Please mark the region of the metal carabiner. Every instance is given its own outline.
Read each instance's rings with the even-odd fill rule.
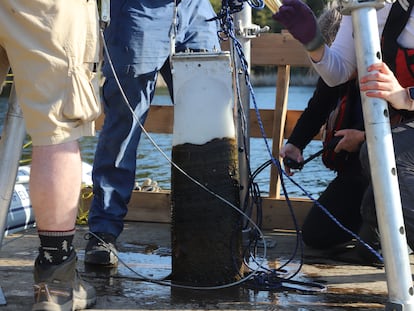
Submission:
[[[98,0],[99,16],[102,29],[108,26],[110,22],[110,0]]]

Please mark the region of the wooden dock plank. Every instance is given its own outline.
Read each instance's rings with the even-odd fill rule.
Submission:
[[[160,192],[153,192],[133,191],[131,200],[128,206],[128,212],[125,218],[128,221],[156,222],[165,223],[171,223],[171,196],[170,191],[164,190]],[[282,197],[278,199],[274,199],[267,197],[263,197],[263,229],[272,229],[276,228],[283,229],[295,229],[292,216],[287,204],[286,200]],[[291,203],[297,223],[301,225],[312,204],[311,201],[305,198],[292,198]]]

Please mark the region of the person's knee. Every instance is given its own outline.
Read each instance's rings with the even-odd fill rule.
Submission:
[[[325,249],[330,247],[332,245],[328,245],[326,242],[326,239],[319,237],[311,232],[304,231],[306,233],[302,232],[302,240],[304,244],[308,247],[316,249]]]
[[[319,249],[327,248],[328,247],[326,244],[327,239],[322,236],[320,230],[316,227],[315,229],[315,226],[310,226],[305,222],[302,227],[301,234],[302,240],[305,245],[312,248]]]
[[[301,233],[303,243],[308,247],[317,248],[318,243],[316,243],[315,238],[311,235],[313,234],[309,234],[309,232],[305,230],[302,230],[302,235]]]

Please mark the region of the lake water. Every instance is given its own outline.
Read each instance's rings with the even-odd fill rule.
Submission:
[[[170,164],[165,157],[166,155],[170,159],[171,153],[172,134],[150,134],[152,139],[165,156],[153,145],[150,139],[143,134],[141,140],[138,150],[137,160],[136,179],[140,183],[146,178],[150,178],[158,182],[159,186],[163,189],[170,189],[170,173],[171,171]],[[303,190],[316,198],[321,191],[325,188],[330,181],[334,177],[334,173],[324,167],[319,157],[306,164],[304,168],[293,176],[294,181],[299,184],[301,188],[295,185],[286,177],[285,182],[289,197],[305,197]],[[270,158],[263,138],[252,138],[250,144],[250,163],[252,173]],[[288,105],[289,109],[303,109],[306,105],[313,92],[314,87],[300,87],[292,86],[289,90]],[[276,93],[274,87],[255,87],[254,92],[258,107],[270,109],[274,107]],[[97,137],[89,137],[81,139],[81,148],[83,160],[91,164],[93,163],[93,157],[97,140]],[[256,180],[263,195],[268,195],[270,175],[270,166],[257,175]],[[171,102],[167,94],[166,90],[160,89],[156,94],[153,103],[159,105],[169,105]],[[315,141],[310,143],[304,151],[305,158],[321,149],[321,141]],[[0,118],[3,118],[6,110],[7,98],[2,97],[0,100]],[[30,157],[30,148],[23,151],[25,157]],[[271,141],[269,138],[268,143],[271,147]],[[253,108],[253,101],[251,105]]]

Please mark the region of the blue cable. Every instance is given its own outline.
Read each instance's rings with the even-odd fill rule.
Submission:
[[[265,143],[266,149],[270,157],[271,163],[278,169],[278,173],[280,177],[281,184],[294,225],[297,235],[296,247],[291,257],[286,264],[282,265],[282,268],[295,257],[299,247],[303,259],[303,243],[300,235],[300,230],[286,189],[285,182],[283,177],[286,177],[295,185],[317,206],[343,230],[348,233],[367,248],[370,251],[383,263],[383,257],[368,244],[362,240],[359,236],[343,225],[321,204],[315,199],[301,186],[290,177],[282,168],[279,160],[273,157],[264,129],[263,125],[248,71],[248,64],[241,45],[234,32],[234,24],[231,14],[239,12],[243,9],[243,3],[236,4],[235,1],[223,0],[222,3],[222,8],[217,17],[220,21],[222,31],[220,38],[223,40],[231,39],[235,50],[239,59],[241,67],[245,76],[246,85],[247,85],[252,99],[261,134]],[[290,278],[291,278],[299,272],[303,264],[302,261],[299,268]],[[246,2],[251,5],[252,1],[247,0]],[[259,5],[255,7],[261,7]]]

